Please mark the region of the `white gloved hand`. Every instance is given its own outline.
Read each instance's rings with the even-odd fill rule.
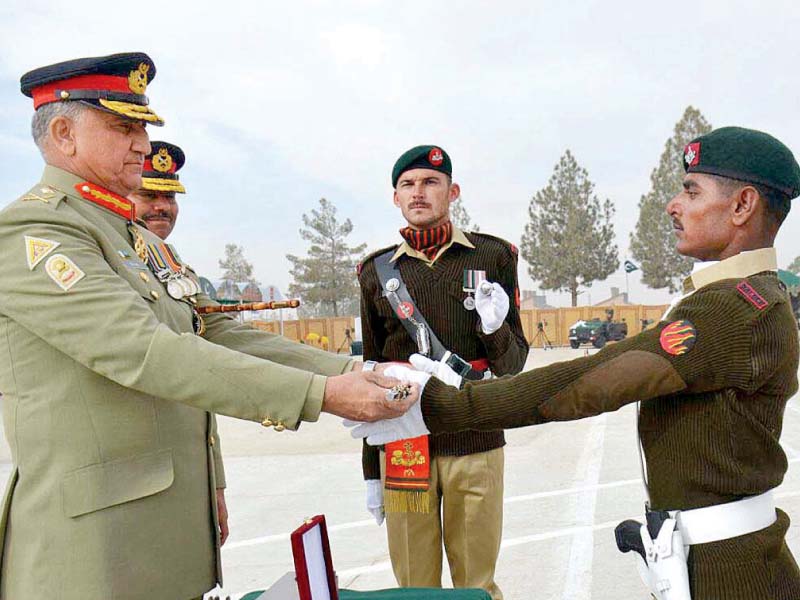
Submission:
[[[418,437],[430,433],[424,422],[422,415],[420,401],[413,404],[406,413],[399,417],[370,423],[349,420],[345,419],[342,424],[351,429],[351,437],[356,438],[366,438],[368,444],[375,446],[403,439]],[[387,367],[382,375],[398,379],[404,382],[418,383],[420,387],[420,397],[429,378],[429,374],[414,370],[404,366],[395,364]]]
[[[509,297],[501,285],[495,282],[491,284],[491,293],[486,293],[483,288],[485,284],[489,281],[481,283],[475,291],[475,307],[481,321],[481,328],[484,334],[491,334],[497,331],[501,327],[505,320],[509,310]]]
[[[378,526],[382,525],[385,517],[383,498],[383,486],[381,480],[366,480],[367,491],[366,500],[366,505],[367,509],[373,516]]]
[[[435,361],[419,354],[412,354],[408,361],[418,370],[432,375],[444,383],[448,385],[460,388],[462,381],[462,377],[452,370],[445,362],[450,354],[449,350],[443,357],[442,361]]]

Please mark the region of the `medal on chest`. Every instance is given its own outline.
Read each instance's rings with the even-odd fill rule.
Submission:
[[[477,270],[465,269],[463,273],[463,281],[462,290],[467,293],[467,295],[463,302],[465,309],[470,311],[475,309],[475,299],[473,295],[483,281],[486,281],[486,271],[482,270]]]
[[[159,281],[166,286],[167,292],[173,299],[179,300],[195,296],[200,290],[198,284],[188,276],[186,266],[181,264],[174,249],[168,244],[163,242],[146,244],[146,260],[151,270]]]

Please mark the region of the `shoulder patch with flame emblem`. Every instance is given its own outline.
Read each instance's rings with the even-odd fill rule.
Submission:
[[[662,330],[660,337],[660,344],[663,350],[669,354],[675,356],[683,355],[689,352],[695,344],[697,337],[697,333],[692,323],[687,320],[679,320],[671,323]]]

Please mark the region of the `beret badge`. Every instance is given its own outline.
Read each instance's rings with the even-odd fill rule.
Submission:
[[[444,157],[441,149],[437,148],[432,148],[429,153],[428,160],[432,165],[436,166],[440,166],[444,161]]]
[[[684,160],[687,167],[691,167],[697,165],[700,159],[700,142],[689,143],[685,148],[684,153]]]

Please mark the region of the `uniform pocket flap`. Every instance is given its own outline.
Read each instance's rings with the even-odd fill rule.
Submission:
[[[67,516],[75,517],[155,494],[172,486],[174,475],[171,449],[166,449],[155,453],[137,456],[89,466],[69,473],[62,481],[63,506]]]

